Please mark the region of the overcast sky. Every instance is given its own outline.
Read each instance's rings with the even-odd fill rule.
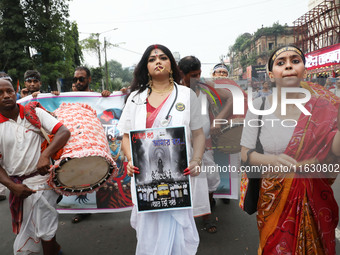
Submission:
[[[181,57],[193,55],[199,58],[203,64],[202,68],[204,77],[209,77],[212,66],[219,61],[220,56],[228,54],[228,49],[239,35],[246,32],[253,33],[262,26],[270,26],[275,22],[291,25],[297,19],[308,11],[308,0],[240,0],[236,1],[226,0],[163,0],[159,1],[141,0],[72,0],[70,4],[70,20],[77,22],[81,40],[88,37],[90,33],[102,33],[99,40],[104,41],[104,36],[111,44],[124,43],[117,47],[112,47],[107,50],[109,60],[113,59],[121,63],[125,68],[139,62],[141,55],[149,45],[157,43],[165,45],[173,52],[179,52]],[[85,54],[85,63],[90,66],[98,66],[98,59],[92,54]],[[104,54],[102,54],[102,63],[104,63]]]

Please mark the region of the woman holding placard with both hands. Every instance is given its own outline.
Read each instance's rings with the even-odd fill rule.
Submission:
[[[128,175],[139,174],[138,169],[132,165],[129,138],[129,131],[168,126],[187,126],[187,141],[192,140],[193,148],[189,154],[189,167],[183,172],[195,177],[199,174],[197,170],[200,165],[204,149],[205,139],[201,124],[200,105],[194,92],[188,88],[177,84],[181,78],[175,61],[169,49],[161,45],[151,45],[145,51],[134,72],[134,79],[131,86],[131,93],[128,98],[117,128],[124,133],[122,144],[123,151],[129,161],[127,167]],[[194,219],[192,209],[186,209],[166,211],[142,213],[137,214],[135,205],[131,217],[131,226],[136,229],[138,242],[137,243],[136,254],[196,254],[199,238]],[[132,199],[136,206],[136,199],[133,191]],[[132,178],[130,187],[134,187],[134,178]],[[196,185],[194,179],[200,180],[192,177],[192,186]]]

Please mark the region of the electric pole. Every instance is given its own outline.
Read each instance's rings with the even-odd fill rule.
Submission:
[[[101,57],[101,53],[100,44],[99,35],[102,33],[96,33],[98,43],[97,41],[97,49],[98,53],[99,65],[101,72],[102,75],[102,70]],[[102,91],[105,90],[104,83],[103,77],[102,79],[101,77],[102,87]]]
[[[107,57],[107,53],[106,48],[107,50],[107,42],[105,36],[104,39],[104,46],[105,62],[105,71],[106,83],[106,87],[109,91],[109,79],[108,68]]]

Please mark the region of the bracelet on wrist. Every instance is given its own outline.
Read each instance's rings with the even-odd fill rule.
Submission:
[[[190,161],[190,162],[194,161],[197,162],[197,163],[200,167],[202,164],[202,159],[198,158],[195,158]]]

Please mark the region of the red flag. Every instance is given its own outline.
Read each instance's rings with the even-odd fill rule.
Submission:
[[[19,79],[17,79],[17,88],[16,93],[20,92],[20,88]]]

